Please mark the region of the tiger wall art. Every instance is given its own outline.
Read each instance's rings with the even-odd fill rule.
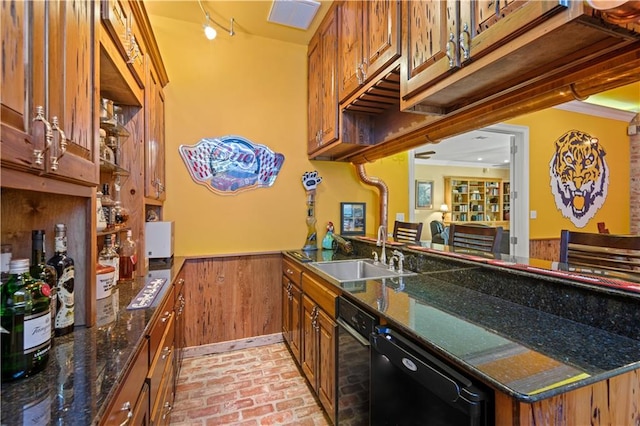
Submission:
[[[584,132],[572,130],[567,132],[555,141],[555,150],[550,163],[550,179],[551,191],[554,196],[556,205],[564,217],[568,218],[576,227],[583,228],[602,206],[607,196],[609,181],[609,170],[605,158],[606,153],[604,149],[599,143],[598,139]]]

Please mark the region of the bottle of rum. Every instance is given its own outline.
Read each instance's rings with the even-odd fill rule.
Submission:
[[[134,279],[137,261],[137,253],[136,244],[132,237],[132,231],[127,229],[126,240],[122,242],[120,249],[119,280],[122,281],[130,280]]]
[[[42,370],[48,362],[51,342],[51,326],[49,286],[40,280],[33,279],[29,273],[29,259],[16,259],[11,261],[10,276],[7,282],[0,287],[0,314],[2,329],[0,346],[2,359],[1,368],[3,382],[23,378]]]
[[[102,249],[99,254],[99,263],[106,266],[112,266],[115,268],[114,279],[114,283],[117,283],[119,276],[119,255],[115,249],[112,240],[112,235],[105,235],[104,240],[104,244]]]
[[[32,254],[30,270],[30,274],[33,278],[38,279],[46,283],[50,288],[50,299],[51,329],[52,338],[55,337],[55,326],[54,328],[57,304],[57,273],[54,267],[46,263],[45,240],[45,230],[32,230]]]
[[[74,294],[74,288],[75,268],[73,259],[67,255],[67,248],[66,225],[62,224],[55,224],[55,253],[53,257],[49,259],[47,263],[55,268],[57,273],[57,306],[54,327],[56,336],[60,336],[65,335],[73,331],[74,325],[74,309],[75,305]]]

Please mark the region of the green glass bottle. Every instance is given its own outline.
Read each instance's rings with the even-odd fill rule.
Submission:
[[[57,302],[57,273],[54,267],[46,263],[45,240],[45,230],[32,230],[32,254],[30,270],[30,275],[34,278],[39,279],[48,284],[51,290],[50,300],[51,328],[52,338],[55,337],[55,326],[54,328]]]
[[[53,257],[49,259],[47,263],[55,268],[57,275],[57,294],[56,315],[54,324],[56,336],[61,336],[72,332],[74,328],[74,310],[75,306],[74,287],[75,268],[73,259],[67,255],[67,248],[66,225],[62,224],[55,224],[55,253]]]
[[[11,261],[9,280],[0,288],[1,348],[2,361],[1,366],[3,382],[26,377],[44,369],[48,361],[51,341],[51,326],[49,286],[40,280],[33,279],[29,273],[29,259],[17,259]]]

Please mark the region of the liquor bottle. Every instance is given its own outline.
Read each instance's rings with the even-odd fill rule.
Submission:
[[[30,274],[34,279],[39,279],[47,284],[50,288],[50,300],[51,328],[52,338],[55,337],[55,326],[54,328],[57,304],[57,273],[54,267],[46,263],[45,238],[45,230],[32,230],[32,254],[30,270]]]
[[[29,376],[43,369],[48,362],[51,342],[51,325],[49,287],[46,283],[32,278],[29,272],[29,259],[16,259],[11,261],[9,281],[0,288],[0,314],[2,330],[1,337],[1,362],[2,381],[8,381]]]
[[[114,283],[117,283],[119,276],[119,254],[114,248],[112,240],[112,235],[105,235],[103,247],[99,254],[99,263],[106,266],[113,266],[115,269],[114,279]]]
[[[114,209],[114,220],[116,228],[126,226],[129,219],[129,213],[127,209],[122,205],[120,187],[120,185],[117,181],[114,185],[115,191],[115,197],[113,211]]]
[[[66,226],[63,224],[55,224],[55,254],[47,263],[55,268],[57,273],[57,303],[56,316],[54,326],[56,336],[60,336],[65,335],[73,331],[74,325],[74,308],[75,304],[74,295],[74,285],[75,269],[73,259],[67,255],[67,247]]]
[[[132,237],[132,231],[127,229],[126,240],[121,244],[120,251],[120,264],[119,279],[120,281],[127,280],[132,280],[134,277],[134,273],[136,269],[137,257],[136,244]]]

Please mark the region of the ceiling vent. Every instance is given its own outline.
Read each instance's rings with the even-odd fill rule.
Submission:
[[[305,30],[308,29],[320,6],[320,2],[312,0],[274,0],[269,14],[268,21],[274,23],[292,27]]]

